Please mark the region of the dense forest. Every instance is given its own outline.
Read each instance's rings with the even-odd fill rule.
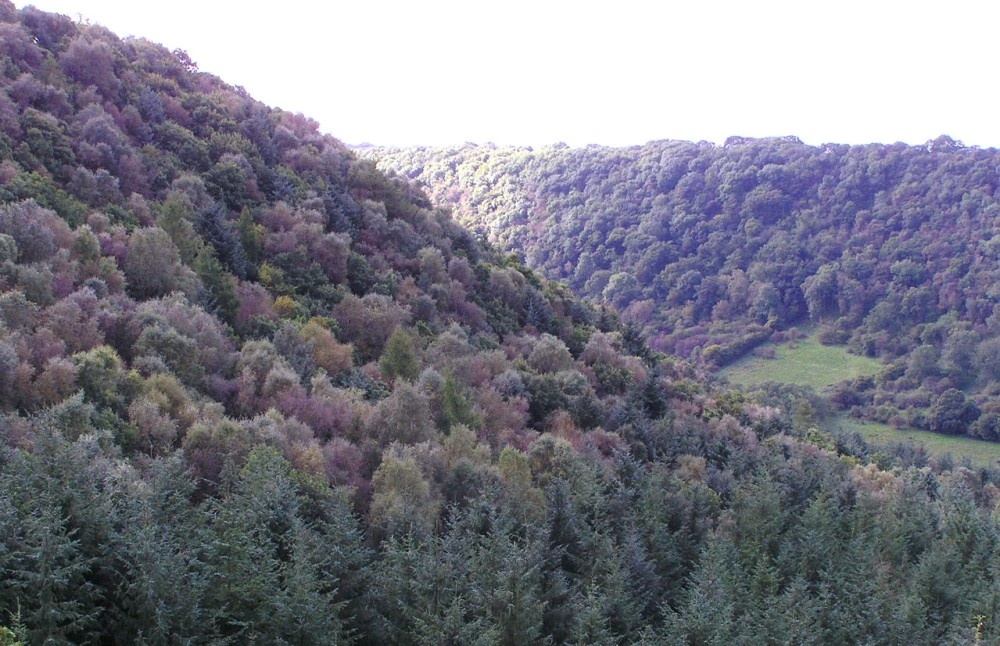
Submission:
[[[0,0],[0,644],[661,644],[967,644],[1000,639],[999,471],[932,458],[911,446],[870,447],[857,435],[829,435],[791,412],[812,395],[776,386],[745,394],[704,383],[690,363],[646,345],[636,324],[622,324],[613,308],[590,304],[480,240],[403,178],[386,176],[305,117],[270,108],[198,68],[185,53]]]
[[[877,377],[841,384],[831,396],[838,407],[877,421],[1000,440],[1000,268],[1000,150],[971,148],[943,136],[924,145],[806,146],[793,137],[763,139],[731,138],[723,146],[665,140],[629,148],[553,146],[539,150],[469,145],[454,148],[367,149],[362,154],[379,160],[380,167],[418,181],[438,203],[452,206],[457,219],[504,249],[519,253],[527,265],[587,296],[620,309],[627,320],[644,327],[654,348],[712,367],[724,366],[795,326],[819,326],[820,339],[884,361],[887,367]]]

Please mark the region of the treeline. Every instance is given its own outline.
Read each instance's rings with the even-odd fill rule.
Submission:
[[[763,392],[753,397],[709,388],[685,362],[648,349],[637,328],[489,249],[406,182],[385,176],[304,117],[271,109],[198,69],[183,53],[0,1],[0,643],[480,643],[849,642],[934,644],[997,636],[997,471],[928,458],[910,446],[876,451],[856,437],[833,438],[787,412],[809,399],[803,393]]]
[[[840,401],[865,417],[932,429],[928,411],[947,390],[966,392],[982,416],[948,430],[997,440],[999,301],[992,287],[997,281],[998,151],[966,147],[944,136],[924,145],[808,146],[793,138],[756,139],[732,138],[723,146],[667,140],[629,148],[553,146],[539,150],[468,145],[456,148],[368,149],[361,153],[424,187],[437,202],[451,205],[458,219],[503,248],[520,254],[529,266],[552,278],[564,280],[577,292],[620,309],[627,319],[645,327],[655,349],[716,366],[739,358],[767,334],[746,334],[754,325],[782,331],[793,326],[817,325],[825,342],[847,344],[856,353],[882,358],[890,367],[871,384],[843,384]]]

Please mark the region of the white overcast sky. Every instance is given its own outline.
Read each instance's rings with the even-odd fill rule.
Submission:
[[[627,145],[659,139],[723,141],[728,136],[797,135],[807,143],[921,143],[945,133],[969,145],[1000,148],[1000,71],[996,32],[1000,21],[1000,2],[993,0],[845,0],[822,2],[803,0],[507,0],[491,3],[468,0],[283,0],[275,2],[212,0],[33,0],[35,7],[104,25],[122,37],[137,36],[186,50],[200,68],[244,88],[264,103],[315,118],[324,130],[350,144],[441,145],[465,142],[540,145],[549,143]]]

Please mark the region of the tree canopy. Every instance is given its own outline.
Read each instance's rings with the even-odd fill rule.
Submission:
[[[627,148],[553,146],[540,149],[471,145],[448,148],[366,148],[358,151],[385,170],[414,181],[442,204],[451,205],[456,218],[502,249],[517,253],[529,267],[552,279],[562,280],[580,294],[619,309],[626,320],[643,328],[653,348],[713,368],[735,361],[777,333],[801,326],[818,327],[821,341],[846,344],[854,353],[881,358],[888,366],[871,389],[856,390],[852,413],[880,421],[892,420],[927,429],[930,401],[953,387],[966,390],[981,409],[995,407],[998,383],[991,352],[1000,335],[995,226],[1000,212],[996,170],[1000,151],[967,147],[944,136],[920,146],[893,144],[808,146],[789,137],[757,139],[732,137],[722,147],[707,142],[659,141]],[[981,437],[993,437],[970,415],[959,432]]]
[[[0,0],[0,643],[485,643],[751,643],[943,643],[997,640],[999,471],[934,457],[910,446],[871,447],[856,435],[829,435],[795,412],[811,404],[810,394],[790,390],[741,393],[704,381],[690,363],[646,346],[638,323],[623,324],[614,310],[581,300],[516,257],[496,251],[405,179],[386,175],[300,115],[269,108],[196,67],[185,53]],[[928,330],[915,374],[985,361],[991,338],[974,325],[961,336]],[[996,429],[996,412],[946,388],[934,402],[932,420],[948,427],[976,411]],[[692,264],[673,298],[679,305],[739,289]],[[762,227],[788,217],[796,202],[762,189],[747,207]],[[900,292],[915,313],[924,305],[921,268],[902,264],[891,274],[920,293]],[[639,294],[645,283],[607,270],[586,280]],[[617,249],[632,249],[634,231],[615,226],[604,238]],[[783,284],[773,283],[760,307],[787,307]],[[677,251],[667,245],[645,267],[654,276]],[[813,295],[828,308],[826,277]],[[750,269],[736,285],[761,279]]]

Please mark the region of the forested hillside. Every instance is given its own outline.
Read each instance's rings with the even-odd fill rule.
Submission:
[[[523,255],[528,265],[549,277],[566,281],[577,292],[622,309],[626,318],[646,327],[654,348],[711,366],[726,365],[789,327],[818,324],[823,342],[846,343],[856,353],[882,358],[888,366],[879,377],[842,385],[835,394],[837,405],[873,419],[992,439],[1000,439],[1000,308],[999,291],[1000,151],[965,147],[945,136],[918,147],[902,145],[808,146],[791,137],[755,140],[733,137],[725,145],[664,141],[628,148],[554,146],[538,150],[471,145],[447,149],[369,149],[364,154],[424,186],[435,201],[453,206],[455,217],[500,246]]]
[[[0,644],[285,644],[968,643],[1000,636],[997,471],[933,459],[909,446],[873,449],[856,436],[831,437],[790,411],[810,396],[780,388],[745,394],[707,387],[684,361],[650,350],[633,327],[481,243],[409,182],[385,176],[302,116],[270,108],[198,68],[184,53],[0,0]]]

